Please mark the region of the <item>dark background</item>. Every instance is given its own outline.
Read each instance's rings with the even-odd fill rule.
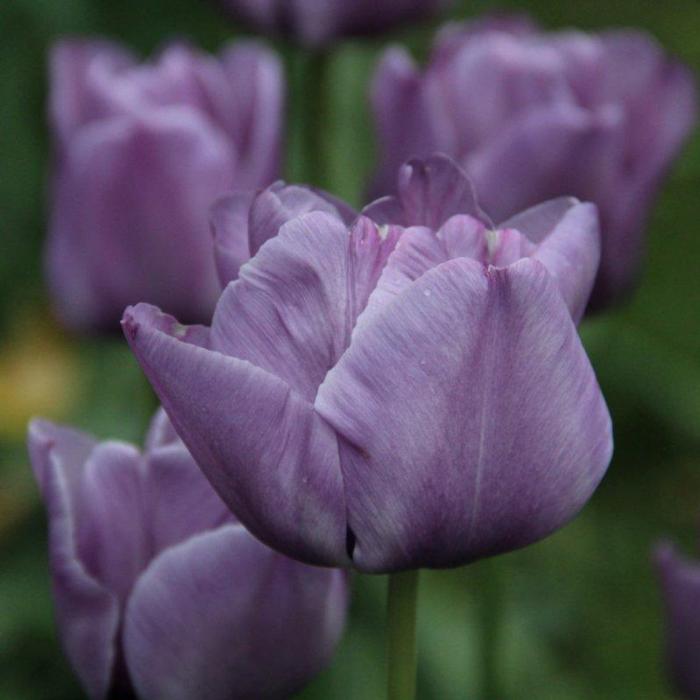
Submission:
[[[419,626],[419,697],[446,700],[477,696],[482,670],[479,634],[485,628],[497,636],[501,697],[548,700],[668,698],[661,661],[660,601],[650,565],[650,545],[661,536],[671,536],[690,551],[695,545],[700,503],[700,228],[697,223],[700,176],[700,142],[696,134],[668,180],[650,223],[648,262],[642,284],[630,304],[583,324],[582,332],[614,417],[617,452],[606,480],[579,518],[552,538],[528,549],[467,568],[423,574]],[[40,251],[45,229],[45,194],[48,141],[45,121],[46,49],[58,35],[103,33],[147,54],[175,35],[214,50],[235,31],[206,0],[0,0],[0,545],[0,697],[4,700],[65,700],[82,697],[54,637],[46,562],[45,523],[22,444],[27,418],[35,413],[74,423],[101,436],[140,440],[152,401],[134,361],[121,339],[72,339],[52,324],[42,283]],[[331,109],[324,136],[330,164],[326,187],[357,205],[374,156],[365,95],[368,78],[382,42],[346,42],[339,46],[331,69]],[[563,3],[555,0],[504,3],[501,7],[529,12],[547,27],[642,26],[697,70],[700,66],[700,4],[695,0],[659,2],[628,0]],[[302,698],[381,698],[383,690],[384,578],[356,577],[351,622],[333,666],[310,686]],[[409,42],[419,57],[425,54],[435,27],[427,25],[390,38]],[[300,174],[298,123],[291,124],[289,176]],[[492,8],[488,2],[461,2],[452,15],[466,18]],[[485,616],[479,603],[501,599],[500,612]],[[290,86],[293,108],[305,97],[299,82]]]

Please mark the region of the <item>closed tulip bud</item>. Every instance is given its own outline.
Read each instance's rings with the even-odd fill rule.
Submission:
[[[210,328],[185,326],[145,303],[126,310],[122,325],[132,349],[189,448],[225,502],[257,537],[284,553],[310,563],[349,566],[371,572],[458,565],[535,542],[563,525],[584,505],[605,473],[612,451],[610,416],[575,327],[595,278],[599,249],[596,207],[568,198],[545,203],[496,228],[481,219],[462,172],[447,158],[439,157],[404,168],[399,200],[376,203],[362,216],[349,226],[335,214],[315,210],[292,219],[263,244],[221,296]],[[394,215],[417,221],[422,225],[404,227],[391,223]]]
[[[696,120],[696,88],[689,69],[669,57],[649,35],[628,29],[591,35],[573,31],[545,34],[522,19],[509,18],[446,28],[438,37],[426,69],[420,70],[402,48],[389,49],[381,61],[373,81],[372,100],[382,159],[373,187],[376,195],[394,192],[396,170],[402,161],[440,151],[455,158],[474,181],[483,208],[495,220],[502,220],[541,201],[560,196],[573,196],[597,204],[601,218],[602,258],[591,304],[602,306],[620,297],[634,285],[642,255],[646,221],[660,184]]]
[[[168,47],[151,63],[139,64],[127,51],[106,42],[65,41],[56,46],[51,55],[50,117],[55,144],[49,233],[46,252],[47,275],[55,309],[64,323],[79,330],[107,330],[115,328],[126,305],[146,298],[192,321],[209,321],[219,290],[206,214],[213,200],[234,188],[251,189],[268,185],[278,175],[283,97],[283,80],[280,63],[271,51],[249,42],[227,47],[217,59],[180,44]]]
[[[99,443],[86,433],[35,419],[29,427],[29,449],[34,472],[47,508],[49,524],[49,558],[58,630],[62,645],[88,696],[93,699],[138,697],[144,700],[229,700],[254,697],[285,698],[306,683],[328,662],[342,631],[347,605],[346,577],[342,571],[309,567],[284,557],[257,541],[235,520],[207,482],[161,410],[154,419],[143,453],[130,444],[114,441]]]
[[[355,0],[348,2],[341,0],[219,0],[219,4],[235,19],[243,21],[261,31],[278,35],[288,36],[305,45],[314,47],[326,44],[339,37],[348,36],[374,34],[389,30],[401,23],[427,17],[450,5],[453,0]]]

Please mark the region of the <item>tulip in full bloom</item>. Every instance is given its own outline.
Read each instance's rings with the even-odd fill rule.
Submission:
[[[29,449],[34,471],[48,511],[50,565],[59,635],[66,653],[90,699],[130,698],[134,693],[143,700],[229,700],[254,697],[287,698],[327,663],[343,629],[348,591],[344,572],[307,566],[283,557],[256,540],[236,521],[206,481],[162,411],[156,414],[143,453],[130,444],[114,441],[99,443],[85,433],[37,420],[29,426]]]
[[[279,181],[259,192],[236,192],[221,198],[212,206],[210,218],[214,241],[214,251],[217,268],[222,286],[237,278],[241,266],[270,238],[275,236],[282,224],[302,214],[313,211],[322,211],[334,215],[347,224],[356,218],[357,214],[349,205],[326,192],[304,186],[289,185]]]
[[[240,43],[224,49],[217,59],[183,45],[168,46],[154,61],[140,65],[133,56],[116,44],[94,41],[65,41],[56,46],[51,55],[50,117],[55,143],[50,224],[46,255],[47,273],[54,306],[63,321],[74,328],[91,331],[115,328],[126,304],[148,299],[192,321],[209,321],[220,290],[215,270],[206,213],[214,199],[235,188],[252,189],[269,185],[278,175],[282,123],[283,81],[280,63],[272,52],[254,43]]]
[[[680,695],[691,700],[698,700],[700,696],[700,667],[697,662],[700,657],[700,563],[689,560],[678,554],[672,544],[664,543],[658,546],[654,554],[656,569],[660,581],[665,611],[667,664],[671,681]]]
[[[449,26],[439,35],[426,69],[420,71],[403,48],[387,50],[373,79],[372,100],[382,158],[374,186],[375,195],[393,192],[396,168],[406,159],[439,151],[454,157],[473,179],[483,208],[497,221],[544,200],[559,196],[574,196],[597,204],[601,217],[602,259],[592,303],[600,307],[629,290],[636,277],[643,248],[645,222],[664,174],[677,155],[696,119],[696,91],[691,71],[671,58],[645,33],[627,30],[590,34],[572,31],[544,34],[524,20],[508,18],[460,26]]]
[[[438,227],[379,224],[364,216],[348,227],[335,215],[316,210],[288,221],[255,254],[221,296],[210,328],[182,325],[153,306],[142,304],[126,310],[123,325],[128,341],[184,441],[220,495],[248,528],[269,545],[305,562],[356,567],[371,572],[458,565],[534,542],[566,523],[588,499],[607,469],[612,447],[610,417],[575,326],[595,277],[598,248],[597,220],[594,206],[567,199],[544,204],[495,229],[478,218],[478,210],[452,215]],[[432,192],[437,203],[453,195],[454,177],[444,178],[444,159],[417,166],[401,199],[405,206]]]
[[[436,13],[451,4],[451,0],[238,0],[219,0],[220,5],[235,18],[243,21],[262,31],[290,36],[305,45],[314,47],[326,44],[341,36],[373,34],[388,30],[401,23],[426,17]]]

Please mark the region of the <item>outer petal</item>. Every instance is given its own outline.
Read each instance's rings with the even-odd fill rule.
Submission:
[[[234,193],[216,201],[210,211],[210,223],[214,239],[214,255],[220,283],[223,288],[231,281],[237,279],[240,268],[250,257],[249,235],[248,224],[250,206],[255,195],[252,191]]]
[[[141,305],[126,310],[123,324],[126,336],[138,360],[162,402],[176,429],[219,494],[245,525],[259,538],[286,553],[313,563],[336,564],[346,562],[345,545],[346,532],[345,505],[336,441],[332,430],[315,413],[312,406],[281,380],[247,362],[196,346],[182,340],[181,326],[152,307]]]
[[[288,222],[241,271],[240,278],[226,289],[217,306],[212,325],[212,348],[247,361],[281,378],[296,392],[312,402],[318,386],[347,346],[355,320],[364,307],[395,241],[395,232],[386,231],[386,237],[370,220],[362,219],[349,231],[337,217],[319,212],[313,212]]]
[[[337,217],[346,224],[350,224],[356,216],[351,208],[327,193],[302,186],[289,185],[279,182],[258,194],[253,201],[250,211],[250,226],[249,233],[251,254],[255,255],[263,244],[278,233],[282,225],[292,219],[313,211],[324,212]]]
[[[152,563],[137,585],[127,611],[124,639],[127,663],[139,695],[145,700],[227,700],[261,698],[286,698],[299,689],[328,663],[342,632],[347,604],[347,588],[343,572],[306,566],[280,556],[257,541],[238,524],[197,536],[165,552]]]
[[[689,698],[700,698],[700,668],[697,663],[700,652],[700,566],[681,557],[670,544],[665,543],[657,546],[654,555],[655,565],[661,586],[665,611],[667,664],[673,684],[679,694]]]
[[[145,513],[146,505],[142,500],[144,476],[142,457],[137,449],[125,443],[105,442],[96,446],[85,464],[80,490],[81,516],[78,520],[78,549],[81,560],[93,576],[124,603],[138,575],[146,564],[150,556]]]
[[[503,226],[517,229],[539,245],[532,257],[540,261],[555,278],[575,322],[579,322],[585,310],[596,276],[600,259],[600,233],[596,207],[589,203],[581,203],[573,198],[563,197],[536,206],[510,219]]]
[[[501,220],[549,198],[573,194],[582,199],[596,201],[598,193],[613,185],[622,151],[622,114],[614,108],[595,113],[562,104],[531,110],[526,117],[514,122],[499,137],[471,156],[465,164],[466,171],[473,179],[483,207],[496,220]]]
[[[230,512],[201,471],[184,445],[179,441],[153,450],[147,455],[146,472],[147,485],[146,492],[148,531],[151,535],[151,556],[198,533],[213,529],[233,519]]]
[[[281,63],[275,52],[254,41],[239,42],[222,52],[221,59],[230,83],[231,101],[236,108],[232,115],[234,120],[230,130],[239,154],[239,168],[236,186],[242,189],[264,187],[268,185],[278,176],[280,169],[285,97],[285,82]]]
[[[429,107],[426,103],[421,76],[413,60],[405,50],[394,47],[385,52],[373,77],[370,96],[381,152],[380,168],[370,189],[373,199],[396,192],[396,178],[399,167],[409,158],[416,156],[420,157],[435,151],[438,144]],[[412,152],[406,151],[408,143]]]
[[[350,528],[358,540],[353,559],[358,568],[375,572],[423,566],[451,566],[526,545],[551,533],[569,520],[588,499],[606,470],[612,450],[610,419],[594,375],[567,310],[551,278],[539,263],[525,259],[505,269],[487,269],[471,260],[455,259],[428,271],[354,336],[352,344],[320,388],[315,407],[346,441],[342,459]]]
[[[157,410],[151,420],[145,440],[145,450],[147,453],[158,448],[182,443],[167,415],[161,406]]]
[[[213,199],[232,188],[234,155],[227,140],[189,109],[167,108],[142,120],[127,118],[102,122],[81,130],[56,176],[57,191],[52,216],[47,260],[52,288],[62,317],[73,326],[86,328],[116,325],[125,306],[141,299],[162,304],[189,320],[208,320],[219,292],[205,215]]]
[[[82,461],[78,464],[74,461],[83,459],[91,441],[87,436],[41,421],[32,421],[29,430],[29,451],[47,508],[49,521],[49,556],[58,631],[65,652],[89,697],[98,700],[106,698],[110,689],[116,658],[115,641],[119,624],[119,607],[117,599],[88,573],[78,558],[76,543],[76,494],[71,483],[82,468]]]
[[[90,87],[91,73],[96,70],[110,73],[117,72],[134,65],[135,60],[132,55],[117,44],[105,41],[87,41],[67,40],[56,43],[51,50],[49,60],[50,85],[49,110],[49,117],[61,147],[65,146],[67,140],[77,128],[102,115],[99,105],[94,99]]]

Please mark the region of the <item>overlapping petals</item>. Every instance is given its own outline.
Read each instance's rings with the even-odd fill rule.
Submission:
[[[348,228],[336,215],[313,210],[283,225],[277,235],[268,239],[221,296],[210,330],[191,331],[147,304],[128,309],[123,320],[126,337],[184,441],[220,495],[249,529],[268,544],[305,561],[378,572],[425,566],[451,566],[527,544],[565,524],[588,499],[608,466],[612,445],[609,414],[575,328],[596,274],[598,235],[595,208],[570,199],[552,202],[518,217],[525,230],[496,229],[467,213],[455,214],[464,201],[478,213],[468,187],[442,176],[450,164],[437,160],[435,169],[416,166],[393,210],[417,211],[430,225],[447,216],[438,228],[378,224],[363,216]]]
[[[234,188],[244,190],[267,186],[278,175],[284,90],[280,62],[269,50],[248,42],[227,47],[217,59],[180,44],[167,47],[153,62],[142,64],[116,44],[94,41],[65,41],[52,51],[50,113],[55,149],[50,224],[45,263],[54,306],[64,323],[82,330],[105,330],[115,327],[125,306],[141,299],[156,303],[191,321],[209,321],[220,290],[215,271],[206,214],[213,200]]]
[[[145,700],[202,696],[213,700],[255,697],[285,697],[302,686],[327,663],[342,631],[347,602],[346,576],[338,570],[314,569],[285,558],[259,543],[237,522],[207,482],[161,411],[154,420],[144,454],[131,445],[114,441],[99,444],[85,434],[43,421],[33,421],[29,434],[30,457],[49,515],[49,552],[57,621],[63,648],[90,698],[129,697],[134,691]],[[302,633],[306,643],[300,647],[294,640]]]

